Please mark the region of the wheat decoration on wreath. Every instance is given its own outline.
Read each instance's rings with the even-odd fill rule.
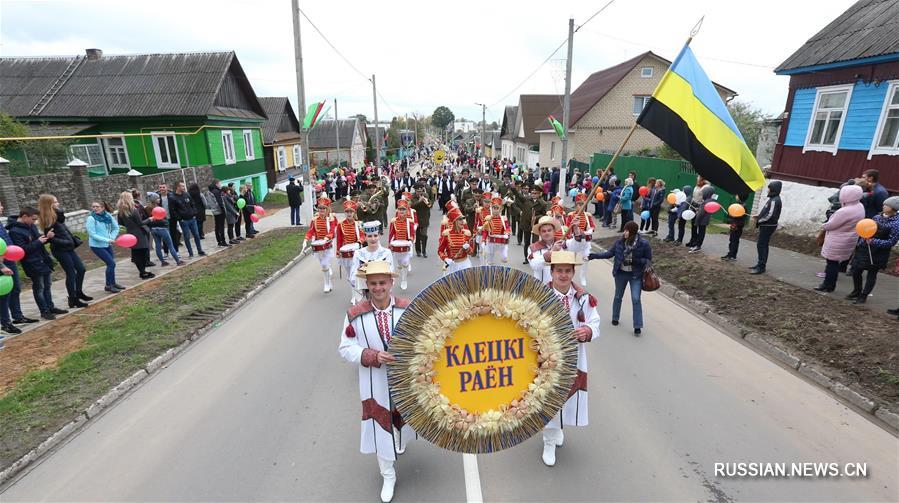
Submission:
[[[487,266],[464,269],[437,280],[418,295],[407,308],[396,326],[390,349],[397,361],[388,365],[388,377],[394,403],[405,421],[420,435],[437,446],[462,453],[489,453],[512,447],[538,433],[564,405],[576,375],[577,347],[569,314],[549,288],[530,275],[516,269],[498,266]]]

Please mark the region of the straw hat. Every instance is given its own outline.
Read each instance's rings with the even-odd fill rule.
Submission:
[[[541,216],[537,223],[533,226],[532,231],[533,234],[539,234],[539,230],[542,226],[547,225],[552,225],[555,231],[561,231],[561,225],[556,219],[551,216]]]
[[[550,260],[549,265],[559,265],[570,264],[568,265],[578,266],[583,264],[583,262],[576,252],[566,251],[555,251],[550,254]]]
[[[364,267],[360,267],[356,274],[357,277],[364,278],[375,275],[380,275],[385,274],[394,277],[399,276],[391,270],[391,264],[386,261],[372,261],[364,264]]]

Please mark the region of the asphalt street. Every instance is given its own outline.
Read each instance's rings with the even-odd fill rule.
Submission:
[[[568,430],[555,467],[547,469],[540,460],[542,443],[538,437],[504,452],[480,456],[464,471],[462,456],[420,441],[411,444],[399,462],[395,501],[464,501],[482,494],[485,501],[897,501],[899,446],[895,437],[825,393],[717,330],[659,293],[644,294],[645,327],[641,338],[632,336],[629,305],[625,304],[620,327],[610,326],[612,283],[609,261],[591,262],[588,289],[599,298],[602,321],[601,339],[589,345],[591,426]],[[335,275],[335,292],[323,294],[317,260],[309,257],[50,456],[24,474],[0,494],[1,501],[242,501],[246,500],[377,501],[380,483],[375,457],[359,454],[359,403],[356,369],[342,361],[336,352],[343,315],[349,304],[349,287]],[[867,478],[716,477],[715,462],[801,463],[806,462],[867,463]],[[433,210],[429,259],[414,258],[407,296],[414,295],[440,274],[436,250],[440,212]],[[511,262],[521,268],[521,250],[512,244]]]

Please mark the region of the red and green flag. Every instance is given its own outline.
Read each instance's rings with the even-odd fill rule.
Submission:
[[[551,115],[547,118],[557,134],[561,139],[565,139],[565,133],[562,125]]]
[[[309,105],[303,123],[303,129],[312,129],[316,125],[318,121],[324,114],[322,113],[325,103],[326,102],[317,102]]]

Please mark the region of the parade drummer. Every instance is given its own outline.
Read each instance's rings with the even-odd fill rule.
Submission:
[[[331,214],[331,200],[326,197],[320,197],[317,202],[318,211],[307,231],[303,245],[304,250],[308,244],[312,246],[314,252],[320,263],[324,278],[324,286],[323,291],[328,294],[332,289],[331,277],[332,277],[331,261],[335,253],[333,242],[338,223],[336,217]]]
[[[586,211],[587,201],[587,195],[583,193],[579,193],[575,198],[575,209],[567,215],[566,224],[568,228],[566,246],[567,250],[572,251],[576,253],[585,260],[578,272],[580,284],[585,287],[587,283],[587,266],[588,262],[587,258],[591,250],[591,245],[594,229],[595,231],[595,222],[592,215]]]
[[[561,225],[557,219],[548,215],[543,215],[532,228],[532,233],[537,235],[539,239],[529,247],[528,261],[532,269],[534,276],[541,282],[546,283],[551,280],[550,269],[550,253],[565,249],[565,242],[556,237],[561,231]]]
[[[471,232],[465,226],[465,217],[459,208],[453,206],[447,213],[450,227],[442,232],[438,249],[438,256],[447,265],[443,275],[472,267],[470,256],[473,252],[471,245]]]
[[[483,246],[486,242],[482,238],[485,223],[490,215],[490,207],[492,196],[490,192],[478,193],[479,205],[475,212],[475,252],[482,260],[487,246]],[[482,190],[479,188],[475,188],[476,192]]]
[[[338,225],[336,235],[336,242],[339,266],[346,277],[351,289],[351,303],[355,304],[360,298],[353,286],[354,286],[354,280],[352,276],[352,268],[355,251],[359,249],[364,242],[364,236],[359,223],[356,219],[356,214],[357,204],[351,200],[347,200],[343,204],[345,219]]]
[[[551,208],[549,214],[559,222],[559,229],[555,233],[555,240],[564,240],[568,230],[566,222],[566,213],[563,206],[559,204],[554,204]]]
[[[398,455],[404,453],[407,442],[416,435],[409,426],[405,425],[399,412],[394,408],[387,376],[387,364],[396,360],[388,351],[395,327],[410,300],[392,296],[392,289],[396,275],[387,262],[374,261],[368,263],[364,271],[359,271],[359,279],[365,281],[368,287],[368,299],[361,301],[347,311],[338,351],[343,359],[359,368],[359,387],[362,410],[360,451],[365,454],[375,454],[383,481],[380,498],[385,503],[392,501],[396,480],[395,463]]]
[[[414,222],[409,214],[409,202],[401,198],[396,203],[396,216],[390,223],[388,238],[390,249],[393,255],[396,270],[399,271],[400,282],[400,286],[403,291],[407,288],[407,277],[411,261],[413,242],[415,238],[415,227]]]
[[[551,280],[548,285],[568,312],[574,327],[573,336],[578,344],[577,371],[576,378],[568,394],[568,399],[558,414],[552,418],[543,430],[543,438],[544,446],[541,460],[548,466],[554,466],[556,459],[555,451],[557,446],[562,446],[564,439],[563,426],[588,426],[587,362],[586,343],[596,340],[600,334],[600,317],[597,310],[597,299],[573,282],[576,267],[583,265],[583,259],[573,252],[567,251],[553,251],[550,257]]]
[[[427,251],[428,231],[431,209],[433,205],[433,200],[429,198],[426,191],[428,187],[422,183],[415,184],[415,194],[412,199],[411,204],[413,210],[418,216],[415,242],[416,256],[421,256],[427,259]]]
[[[486,250],[485,255],[487,265],[495,265],[498,263],[506,264],[508,261],[508,245],[511,232],[510,224],[508,218],[502,214],[504,203],[504,199],[497,194],[492,200],[489,214],[484,223],[482,230],[482,241],[485,245]]]

